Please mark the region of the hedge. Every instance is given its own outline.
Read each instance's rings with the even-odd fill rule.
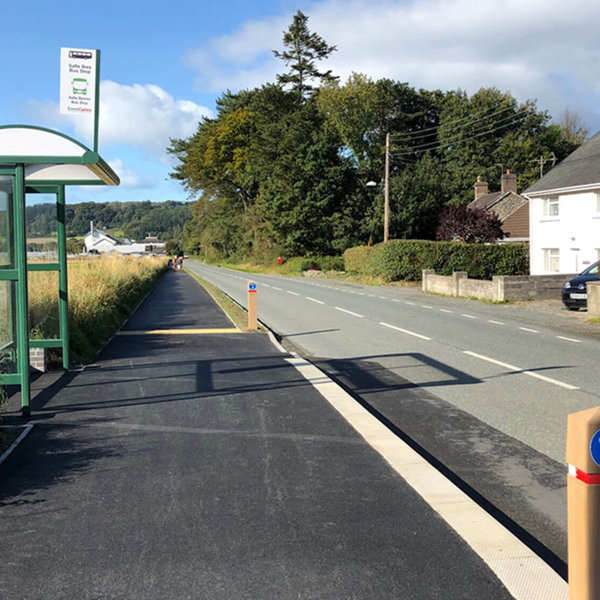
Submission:
[[[417,281],[421,279],[423,269],[434,269],[438,274],[451,275],[453,271],[465,271],[471,279],[490,279],[495,275],[527,275],[529,271],[529,245],[520,243],[513,243],[500,245],[490,244],[470,244],[454,242],[438,242],[422,240],[392,240],[385,244],[381,243],[371,247],[361,246],[348,249],[344,254],[345,269],[347,272],[378,277],[388,281]]]

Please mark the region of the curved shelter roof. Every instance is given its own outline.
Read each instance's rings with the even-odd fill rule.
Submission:
[[[72,185],[119,185],[120,181],[117,175],[100,155],[72,138],[61,133],[45,128],[23,125],[0,126],[0,164],[25,164],[25,183],[30,185],[49,184]]]

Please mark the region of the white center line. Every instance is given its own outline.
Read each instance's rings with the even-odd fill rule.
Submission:
[[[387,300],[388,298],[384,296],[379,296],[380,299]]]
[[[286,290],[287,293],[295,296],[300,296],[300,294],[290,290]]]
[[[440,309],[441,312],[447,313],[449,314],[453,314],[454,311],[446,309]]]
[[[519,327],[520,330],[532,333],[539,333],[539,331],[537,330],[532,329],[523,327]]]
[[[351,315],[359,318],[363,318],[363,315],[353,312],[343,308],[339,307],[335,306],[337,307],[333,307],[337,310]]]
[[[466,314],[463,313],[462,316],[466,318],[473,319],[477,319],[477,317],[472,315]]]
[[[408,305],[415,306],[416,304],[416,303],[408,301],[404,302]]]
[[[493,320],[488,320],[488,322],[493,324],[500,325],[504,325],[505,323]]]
[[[567,337],[561,336],[556,336],[557,339],[559,339],[571,342],[580,343],[581,343],[581,340]]]
[[[428,305],[421,305],[422,308],[428,309],[432,309],[432,306]]]
[[[575,390],[579,389],[578,387],[550,378],[528,370],[525,370],[517,366],[512,365],[469,351],[463,351],[464,354],[492,363],[510,370],[516,372],[524,374],[570,390]]]
[[[272,289],[279,291],[284,291],[280,288],[275,286],[272,286]]]
[[[409,335],[425,340],[430,341],[432,338],[401,328],[384,322],[380,322],[380,325],[406,334]]]
[[[306,297],[307,300],[323,305],[325,304],[325,302],[315,299],[311,297]]]

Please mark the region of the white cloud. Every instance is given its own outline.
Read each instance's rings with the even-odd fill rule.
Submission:
[[[464,89],[472,93],[484,85],[511,91],[520,101],[537,97],[539,106],[557,116],[568,106],[581,114],[590,127],[600,128],[600,80],[595,76],[600,59],[600,39],[592,24],[600,22],[600,4],[586,0],[573,0],[566,5],[563,0],[418,0],[329,0],[312,4],[305,12],[309,17],[309,29],[338,47],[326,65],[344,80],[354,71],[365,73],[374,78],[388,77],[427,89]],[[284,65],[272,56],[271,50],[282,48],[282,34],[291,21],[292,14],[248,23],[233,34],[212,39],[203,47],[190,52],[186,59],[199,73],[199,84],[212,91],[237,90],[275,80],[276,73],[282,71]]]
[[[119,176],[121,188],[136,189],[148,189],[153,187],[156,183],[155,178],[147,175],[142,175],[135,170],[124,166],[124,161],[118,158],[107,161],[109,165],[115,172]]]
[[[170,138],[188,138],[196,129],[198,123],[204,116],[212,117],[212,111],[189,100],[177,100],[157,85],[145,84],[122,85],[112,81],[102,81],[100,99],[99,145],[101,149],[112,144],[124,144],[137,147],[163,162],[169,161],[166,151]],[[78,115],[59,115],[56,104],[34,104],[31,108],[47,122],[67,124],[71,125],[77,138],[88,140],[93,139],[93,123],[92,118]]]

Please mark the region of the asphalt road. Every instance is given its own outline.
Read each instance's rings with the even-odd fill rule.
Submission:
[[[359,397],[400,433],[407,435],[485,499],[549,548],[560,560],[566,561],[566,506],[564,458],[567,414],[599,404],[600,387],[597,366],[600,355],[598,336],[561,329],[552,317],[532,319],[531,313],[504,306],[423,294],[416,288],[363,286],[335,281],[246,274],[187,261],[187,267],[217,285],[245,306],[247,281],[251,278],[258,282],[259,318],[302,354],[310,358]]]
[[[510,595],[483,562],[298,373],[263,334],[228,333],[219,335],[143,334],[149,330],[230,327],[230,323],[192,278],[182,273],[168,273],[124,329],[86,370],[63,378],[36,394],[32,402],[34,430],[0,468],[0,597],[13,600],[70,599],[86,600],[283,599],[508,599]],[[8,419],[18,419],[17,406]]]

